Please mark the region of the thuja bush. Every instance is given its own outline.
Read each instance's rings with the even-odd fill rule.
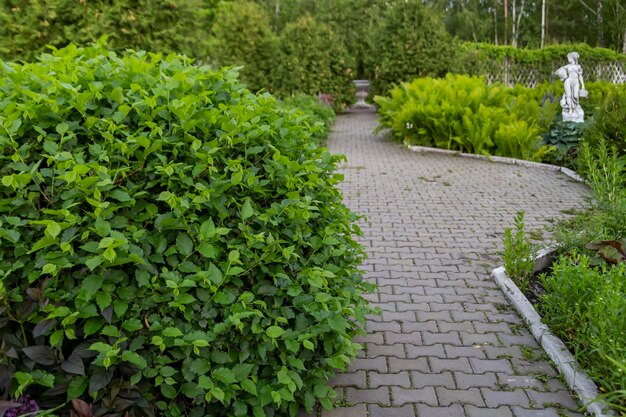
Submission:
[[[498,155],[538,161],[551,150],[543,144],[540,133],[548,129],[557,111],[557,103],[543,103],[535,97],[535,92],[521,86],[510,88],[500,84],[488,85],[481,78],[462,75],[448,75],[442,79],[420,78],[393,88],[389,97],[376,96],[375,101],[379,106],[381,127],[391,128],[396,138],[410,144],[436,147],[486,155]]]
[[[352,60],[340,39],[334,33],[328,25],[317,22],[310,16],[305,16],[287,25],[280,36],[280,59],[273,73],[275,92],[286,98],[296,94],[315,95],[319,93],[325,93],[333,95],[333,108],[338,111],[342,110],[348,105],[354,102],[355,96],[355,89],[353,83],[355,73]]]
[[[373,30],[371,50],[364,58],[367,67],[373,68],[373,75],[371,91],[375,94],[388,94],[394,84],[409,81],[417,77],[442,77],[454,67],[455,57],[455,41],[447,32],[443,23],[443,19],[435,8],[427,6],[421,0],[395,0],[385,2],[378,26]]]
[[[250,90],[255,91],[262,89],[271,90],[271,74],[276,62],[278,53],[277,41],[270,25],[270,20],[262,6],[255,3],[243,0],[239,0],[232,2],[220,2],[216,10],[215,19],[211,32],[212,38],[210,42],[212,61],[219,65],[241,65],[240,78]]]
[[[30,395],[43,411],[58,408],[57,414],[68,416],[68,400],[80,398],[81,417],[90,404],[95,415],[124,416],[253,416],[295,415],[300,407],[311,410],[317,400],[329,407],[334,392],[325,383],[334,370],[344,368],[359,348],[352,340],[368,310],[361,293],[368,290],[356,268],[364,253],[351,235],[359,232],[335,185],[342,178],[334,171],[341,158],[316,145],[306,125],[291,113],[281,109],[270,95],[253,95],[239,84],[236,73],[193,66],[187,58],[131,52],[119,56],[100,45],[83,49],[72,46],[41,57],[34,63],[1,65],[0,104],[4,110],[0,122],[0,392],[4,399]]]
[[[197,0],[127,0],[105,1],[43,0],[7,0],[0,3],[0,36],[3,40],[0,44],[0,57],[9,60],[32,60],[50,45],[58,48],[66,46],[70,42],[77,44],[90,44],[102,36],[108,36],[110,48],[117,50],[134,49],[145,49],[165,53],[174,52],[202,58],[207,56],[206,27],[210,20],[210,7],[207,1]]]

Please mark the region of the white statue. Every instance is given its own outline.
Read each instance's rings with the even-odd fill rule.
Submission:
[[[560,102],[563,109],[562,113],[563,121],[570,121],[580,123],[584,122],[584,112],[580,105],[580,97],[584,98],[588,96],[584,83],[582,75],[583,71],[581,66],[578,64],[579,54],[576,52],[572,52],[567,55],[568,60],[568,64],[558,69],[555,73],[564,83],[564,94]]]

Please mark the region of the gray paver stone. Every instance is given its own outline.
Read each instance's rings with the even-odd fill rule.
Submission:
[[[369,382],[371,388],[375,388],[381,386],[386,386],[391,385],[404,387],[408,389],[411,385],[409,374],[407,371],[396,373],[378,373],[373,371],[369,373]]]
[[[439,406],[433,407],[423,404],[418,404],[417,409],[418,413],[417,414],[418,417],[466,417],[462,407],[458,404],[442,407],[444,406]]]
[[[348,403],[370,403],[387,405],[391,405],[389,394],[389,390],[387,386],[373,389],[358,389],[350,387],[346,388],[346,399]]]
[[[392,401],[393,405],[402,405],[408,403],[424,403],[432,405],[437,405],[438,403],[434,388],[428,386],[420,389],[414,388],[409,389],[393,386],[391,387]]]
[[[369,406],[369,417],[415,417],[414,409],[412,404],[407,404],[403,406],[399,407],[383,407],[374,404]]]
[[[479,408],[471,405],[464,406],[467,416],[468,417],[513,417],[513,414],[510,408],[503,406],[496,408]]]
[[[478,388],[473,388],[458,390],[460,389],[449,389],[442,387],[437,387],[436,391],[439,404],[445,406],[456,403],[463,404],[470,404],[484,407],[485,403]]]

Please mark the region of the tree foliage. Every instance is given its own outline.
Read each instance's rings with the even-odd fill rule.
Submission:
[[[275,77],[274,81],[276,92],[284,96],[289,96],[300,93],[315,95],[319,93],[332,93],[335,109],[340,110],[354,101],[354,87],[353,83],[354,75],[353,62],[342,43],[328,25],[318,22],[309,16],[305,16],[292,23],[287,25],[280,38],[280,60],[274,73]]]
[[[316,400],[329,407],[334,391],[325,384],[334,369],[343,369],[358,350],[352,339],[368,310],[361,294],[367,287],[356,268],[363,250],[353,239],[355,217],[343,204],[335,168],[342,158],[316,146],[313,136],[317,123],[301,112],[282,109],[270,95],[253,95],[238,82],[236,72],[195,66],[185,57],[141,52],[118,55],[101,47],[79,48],[70,46],[31,64],[3,64],[0,68],[0,247],[0,400],[28,393],[46,410],[78,397],[93,404],[94,415],[125,416],[249,416],[296,415],[300,407],[311,410]],[[67,405],[58,412],[68,416]]]
[[[373,51],[370,57],[370,64],[374,69],[373,91],[377,94],[386,93],[393,83],[410,80],[417,77],[434,76],[443,76],[451,69],[454,61],[455,51],[454,40],[446,31],[440,16],[435,10],[424,5],[421,0],[396,0],[388,3],[383,15],[381,25],[375,29]]]
[[[207,34],[203,31],[207,24],[207,11],[202,0],[122,0],[108,1],[104,0],[86,1],[64,0],[3,0],[0,4],[0,35],[4,41],[0,44],[0,57],[7,59],[31,60],[49,45],[59,48],[72,42],[76,44],[88,44],[97,40],[104,35],[108,36],[110,47],[120,51],[128,48],[168,53],[175,52],[194,57],[205,57]]]
[[[257,4],[243,0],[239,0],[232,2],[223,2],[219,4],[215,14],[215,21],[212,27],[211,53],[212,61],[219,65],[230,65],[243,66],[240,72],[241,78],[251,90],[255,91],[265,88],[270,88],[271,83],[270,78],[278,57],[277,41],[270,25],[269,19],[264,9]]]

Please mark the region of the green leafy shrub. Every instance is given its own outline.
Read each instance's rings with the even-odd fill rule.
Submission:
[[[304,121],[310,126],[315,139],[320,144],[327,138],[329,134],[336,115],[332,108],[326,105],[320,103],[317,97],[302,95],[296,95],[282,100],[282,104],[286,109],[290,109],[301,113]]]
[[[174,52],[204,58],[207,52],[206,43],[207,37],[205,29],[208,23],[208,10],[203,0],[127,0],[105,1],[45,0],[8,0],[0,3],[0,35],[3,40],[0,44],[0,57],[9,60],[30,60],[46,49],[47,44],[58,48],[66,46],[70,42],[77,44],[89,44],[96,41],[103,36],[108,36],[110,47],[117,50],[132,49],[141,49],[165,53]]]
[[[435,9],[427,6],[420,0],[395,0],[383,3],[382,17],[374,29],[373,40],[370,53],[365,58],[366,66],[374,69],[374,77],[371,82],[371,94],[388,94],[393,85],[404,81],[408,81],[417,77],[440,77],[451,71],[454,66],[455,56],[455,40],[447,33],[441,17]]]
[[[626,364],[626,322],[623,318],[626,310],[626,263],[621,263],[616,266],[603,265],[598,268],[592,267],[586,255],[573,254],[569,256],[562,256],[554,263],[552,274],[540,278],[547,292],[541,298],[540,308],[543,318],[553,331],[573,349],[578,360],[586,370],[603,388],[605,392],[622,391],[626,390],[626,376],[615,363],[623,368]],[[621,408],[626,405],[621,397]]]
[[[258,4],[243,0],[239,0],[231,2],[220,2],[216,11],[215,22],[212,28],[211,55],[217,65],[243,65],[240,75],[241,80],[246,83],[248,88],[255,91],[265,88],[271,90],[271,73],[276,64],[278,54],[277,41],[270,25],[269,18],[262,7]]]
[[[389,97],[376,97],[375,101],[379,106],[381,126],[391,128],[396,138],[410,144],[436,147],[486,155],[498,155],[539,161],[551,150],[542,143],[540,132],[547,130],[557,110],[553,103],[541,103],[532,90],[519,86],[511,89],[500,84],[488,85],[482,80],[476,77],[449,74],[443,79],[420,78],[393,88]]]
[[[288,24],[280,36],[280,46],[281,56],[274,73],[275,92],[283,97],[287,97],[298,94],[315,95],[322,93],[331,94],[333,98],[333,107],[336,111],[340,111],[355,101],[355,89],[353,83],[354,71],[352,62],[344,46],[327,25],[317,22],[310,16],[305,16],[292,23]]]
[[[361,293],[368,289],[356,268],[364,253],[351,236],[359,232],[335,185],[341,178],[334,170],[342,158],[316,146],[306,125],[291,113],[281,109],[270,95],[253,95],[239,84],[236,73],[195,66],[185,57],[129,52],[120,56],[99,46],[80,48],[70,46],[31,64],[2,64],[0,81],[0,272],[0,367],[2,396],[16,398],[26,391],[44,410],[59,406],[61,415],[68,415],[68,400],[80,398],[93,404],[94,414],[116,416],[249,416],[295,415],[301,406],[310,410],[317,400],[329,407],[334,391],[325,384],[330,374],[345,367],[359,347],[351,341],[368,310]]]
[[[511,228],[505,228],[504,233],[504,249],[502,255],[505,269],[508,275],[523,292],[528,287],[530,278],[532,277],[534,265],[534,258],[537,248],[530,241],[530,239],[525,230],[524,217],[524,211],[517,212],[515,220],[515,231]]]
[[[626,155],[626,86],[620,85],[605,90],[602,101],[598,104],[593,114],[593,119],[590,123],[589,129],[586,130],[583,136],[583,140],[595,148],[600,140],[606,140],[609,145],[615,147],[620,155]]]

